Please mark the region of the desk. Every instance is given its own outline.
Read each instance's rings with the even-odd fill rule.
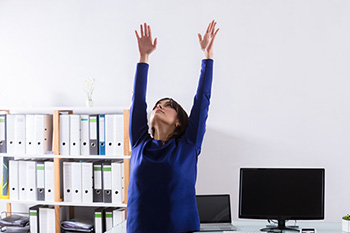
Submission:
[[[337,223],[315,222],[311,222],[299,221],[301,222],[297,222],[298,227],[311,228],[316,228],[317,232],[318,233],[342,233],[342,227],[341,222]],[[259,230],[267,225],[267,221],[248,221],[243,220],[239,221],[233,221],[233,224],[237,227],[239,231],[259,231]],[[123,222],[123,223],[106,232],[107,233],[126,233],[126,222]],[[283,232],[290,233],[298,233],[295,231],[285,231]],[[295,221],[291,221],[292,224]]]

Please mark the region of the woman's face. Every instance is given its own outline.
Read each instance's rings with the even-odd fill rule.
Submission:
[[[175,109],[174,109],[170,100],[162,100],[156,105],[152,111],[150,118],[150,122],[152,126],[156,124],[158,121],[164,123],[168,125],[172,125],[176,126],[178,124],[177,113]]]

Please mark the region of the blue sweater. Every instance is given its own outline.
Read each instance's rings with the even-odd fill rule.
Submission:
[[[195,195],[195,186],[197,174],[197,161],[204,135],[210,100],[212,81],[213,59],[202,60],[202,68],[197,91],[189,118],[188,126],[183,136],[169,140],[166,144],[162,146],[162,141],[154,140],[149,134],[146,99],[147,77],[149,65],[145,63],[138,63],[135,77],[133,97],[130,112],[130,137],[132,148],[132,153],[130,163],[130,177],[127,210],[127,233],[175,233],[199,230],[200,225]]]

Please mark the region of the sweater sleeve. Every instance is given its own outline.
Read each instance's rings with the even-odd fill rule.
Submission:
[[[194,102],[190,113],[188,126],[185,133],[185,137],[188,141],[196,146],[197,150],[197,155],[199,155],[201,148],[202,143],[206,129],[206,122],[208,115],[210,100],[212,83],[213,69],[213,59],[204,59],[202,61],[201,72],[198,85],[196,94],[194,98]]]
[[[132,100],[132,104],[130,110],[130,119],[129,128],[130,140],[132,148],[136,146],[141,138],[148,133],[147,109],[146,98],[147,82],[147,78],[149,66],[147,63],[138,63],[137,65],[134,83]]]

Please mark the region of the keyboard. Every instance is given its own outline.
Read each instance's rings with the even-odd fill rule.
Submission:
[[[261,231],[223,231],[223,233],[261,233]]]
[[[219,230],[220,231],[232,231],[236,230],[236,228],[230,224],[218,224],[220,225],[212,224],[207,224],[204,226],[205,225],[201,225],[201,229],[199,230],[204,231],[215,231]]]

